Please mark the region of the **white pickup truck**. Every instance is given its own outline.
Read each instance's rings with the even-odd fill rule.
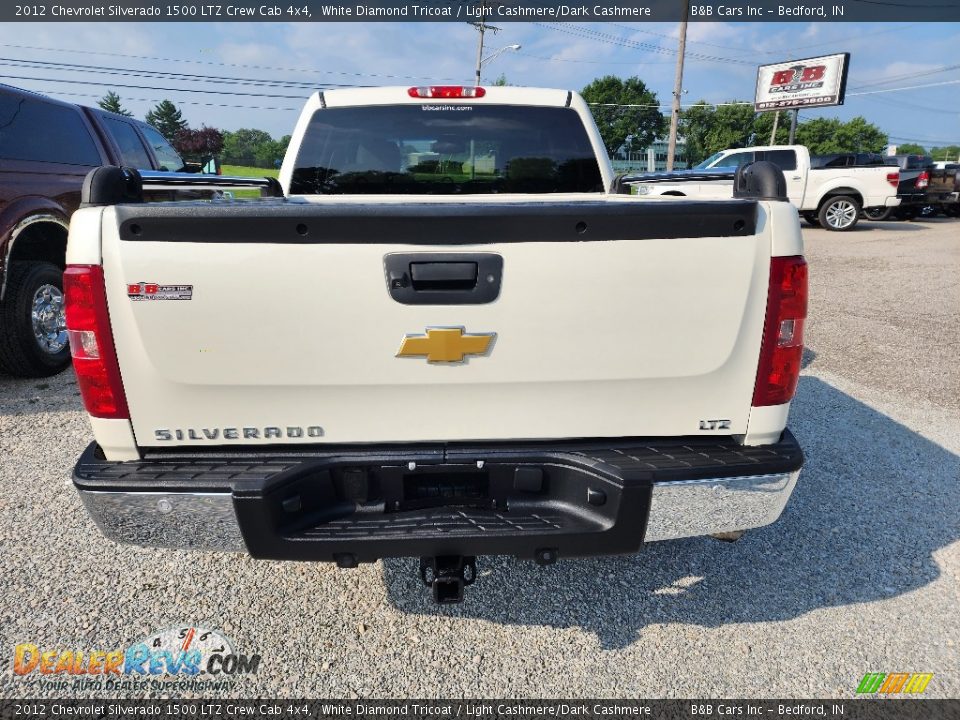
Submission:
[[[725,150],[712,155],[692,170],[638,175],[627,179],[628,184],[636,187],[637,194],[644,196],[666,196],[704,198],[732,198],[733,174],[737,168],[758,161],[772,162],[782,170],[786,179],[787,195],[807,222],[834,231],[846,231],[855,228],[863,209],[895,207],[900,203],[897,193],[899,172],[897,168],[884,165],[812,168],[809,150],[803,145],[787,146],[762,146]]]
[[[119,541],[155,546],[245,551],[259,558],[332,561],[345,568],[387,557],[421,557],[421,577],[441,603],[457,601],[476,576],[475,556],[504,553],[546,564],[565,557],[634,552],[645,541],[735,532],[774,522],[794,488],[804,456],[785,424],[800,371],[808,280],[797,213],[775,190],[782,174],[768,163],[744,168],[741,197],[711,202],[646,200],[615,192],[616,181],[588,107],[577,94],[556,89],[447,87],[341,89],[314,94],[302,112],[280,173],[283,200],[139,203],[135,172],[104,167],[88,175],[82,208],[71,219],[65,278],[66,314],[76,373],[95,439],[76,464],[73,482],[104,535]]]

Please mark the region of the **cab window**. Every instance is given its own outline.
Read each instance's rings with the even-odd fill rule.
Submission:
[[[172,171],[181,171],[184,167],[184,163],[182,159],[169,142],[161,133],[151,126],[147,125],[140,125],[141,129],[156,158],[159,170]]]
[[[70,107],[26,97],[2,93],[0,97],[0,158],[84,166],[100,166],[101,158],[88,129],[78,111]]]
[[[730,154],[718,161],[712,166],[715,168],[736,168],[754,161],[754,152],[739,152]]]
[[[588,134],[577,112],[569,108],[499,105],[426,103],[411,105],[337,108],[318,110],[310,121],[292,173],[291,194],[364,194],[387,193],[412,194],[586,193],[603,192],[602,176]]]
[[[757,158],[771,162],[779,167],[782,171],[791,171],[796,170],[797,166],[795,152],[791,150],[777,150],[773,151],[767,151],[760,153],[761,157]]]
[[[105,124],[119,148],[122,164],[128,167],[140,169],[151,169],[151,163],[148,153],[134,127],[129,123],[115,118],[102,116]]]

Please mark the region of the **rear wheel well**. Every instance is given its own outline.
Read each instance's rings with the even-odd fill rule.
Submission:
[[[9,258],[9,262],[21,262],[40,261],[49,262],[63,269],[66,264],[65,260],[67,239],[67,228],[58,221],[52,219],[34,221],[24,226],[22,230],[13,237]]]
[[[818,210],[830,199],[837,196],[847,196],[857,201],[857,203],[863,208],[863,197],[858,191],[852,188],[844,187],[832,189],[821,199],[818,205]]]
[[[686,195],[685,193],[677,191],[669,191],[662,193],[662,196],[668,196],[685,197]]]

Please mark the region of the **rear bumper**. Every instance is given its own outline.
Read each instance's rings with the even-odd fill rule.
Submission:
[[[103,533],[112,540],[146,546],[243,551],[260,558],[333,561],[345,567],[385,557],[506,554],[523,558],[584,556],[635,552],[643,542],[749,529],[769,524],[779,517],[796,483],[803,457],[795,438],[787,431],[777,444],[747,448],[725,438],[701,438],[470,446],[341,448],[294,455],[255,453],[210,453],[172,456],[160,455],[136,462],[107,462],[94,444],[85,451],[74,470],[74,482],[87,509]]]

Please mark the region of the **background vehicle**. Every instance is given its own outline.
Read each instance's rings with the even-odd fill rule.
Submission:
[[[475,576],[474,555],[507,553],[548,565],[560,557],[633,552],[646,540],[743,530],[773,522],[790,496],[803,458],[785,425],[800,368],[806,301],[806,269],[797,214],[782,194],[782,173],[766,162],[743,169],[739,197],[712,202],[645,200],[614,192],[614,174],[588,106],[578,95],[560,89],[444,87],[343,89],[314,94],[298,121],[279,176],[287,199],[255,203],[135,203],[114,191],[123,171],[104,167],[90,178],[89,207],[73,215],[68,252],[67,315],[80,385],[96,439],[75,467],[75,485],[101,530],[116,540],[161,546],[233,548],[264,558],[334,561],[343,568],[391,556],[420,556],[422,577],[439,601],[456,601]]]
[[[155,128],[132,118],[93,108],[78,106],[0,84],[0,371],[19,376],[46,376],[63,370],[70,362],[64,318],[61,274],[64,268],[68,220],[79,204],[83,179],[91,169],[103,165],[118,165],[154,171],[180,171],[184,165],[179,155]],[[171,199],[178,197],[176,190],[165,190],[162,195]]]
[[[892,167],[898,167],[900,172],[897,193],[900,203],[897,208],[872,208],[865,210],[865,216],[872,220],[883,220],[892,216],[902,220],[912,219],[920,215],[925,202],[926,191],[929,180],[929,173],[926,169],[931,167],[933,162],[930,156],[902,154],[904,155],[888,156],[885,160],[886,164]]]
[[[954,165],[952,169],[938,169],[930,156],[906,154],[885,157],[886,164],[899,168],[900,176],[897,192],[901,204],[896,208],[872,208],[864,211],[865,216],[872,220],[884,220],[892,217],[902,220],[910,220],[920,216],[930,217],[942,212],[949,215],[956,215],[958,192],[960,185],[958,181],[957,169],[960,165]]]
[[[878,153],[833,153],[835,154],[811,155],[811,168],[816,169],[846,167],[858,167],[887,165],[886,157]]]
[[[625,183],[636,185],[638,194],[651,196],[655,195],[724,198],[731,198],[734,169],[761,159],[771,162],[784,171],[789,199],[809,223],[821,225],[829,230],[841,231],[850,230],[857,224],[862,208],[897,206],[899,202],[893,190],[898,184],[898,173],[891,168],[876,164],[864,165],[849,164],[850,158],[840,156],[813,163],[806,146],[764,146],[726,150],[711,156],[695,170],[670,173],[634,175],[623,179]]]
[[[926,216],[933,216],[941,212],[950,217],[960,217],[960,163],[953,163],[941,168],[936,167],[928,168],[929,178],[928,182],[926,202],[921,212]]]

